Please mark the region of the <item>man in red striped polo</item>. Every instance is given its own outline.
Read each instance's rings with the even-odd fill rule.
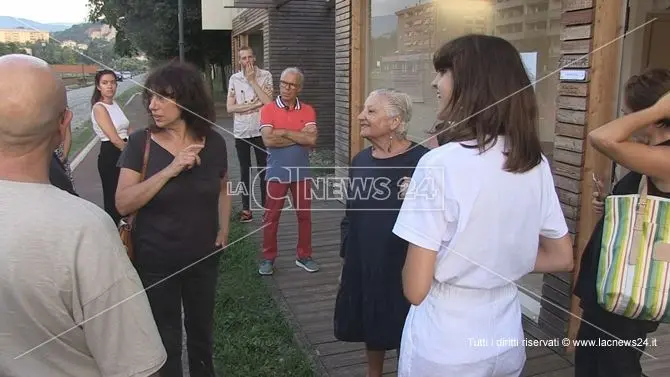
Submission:
[[[292,196],[292,203],[297,215],[298,225],[298,239],[296,265],[310,272],[317,272],[319,268],[312,258],[311,231],[311,179],[309,161],[309,151],[316,145],[317,135],[316,114],[311,106],[299,100],[298,96],[303,86],[303,74],[298,68],[287,68],[282,73],[280,79],[280,94],[274,101],[263,106],[261,110],[261,134],[268,153],[266,176],[267,184],[267,193],[263,223],[264,227],[263,258],[258,271],[262,275],[272,275],[274,262],[278,254],[277,243],[278,225],[286,194],[290,191]]]

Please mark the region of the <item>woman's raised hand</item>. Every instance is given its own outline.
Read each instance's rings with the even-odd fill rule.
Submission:
[[[204,146],[203,144],[191,144],[185,148],[174,158],[172,162],[167,168],[171,174],[172,177],[175,177],[185,170],[188,170],[192,168],[196,165],[200,165],[201,161],[198,154]]]

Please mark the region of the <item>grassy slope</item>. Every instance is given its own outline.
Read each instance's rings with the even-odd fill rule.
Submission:
[[[215,329],[214,333],[215,363],[218,375],[230,377],[240,376],[306,377],[314,375],[309,359],[294,339],[292,330],[274,301],[264,280],[257,274],[257,258],[259,247],[255,234],[234,244],[224,252],[221,263],[215,310]],[[231,220],[230,233],[230,241],[232,242],[250,233],[253,229],[235,221]]]

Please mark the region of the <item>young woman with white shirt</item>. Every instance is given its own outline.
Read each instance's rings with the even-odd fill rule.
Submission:
[[[438,93],[440,124],[434,129],[440,146],[422,156],[413,175],[393,232],[410,243],[403,271],[403,291],[412,305],[406,320],[401,343],[398,377],[477,376],[519,376],[525,363],[524,337],[516,280],[531,272],[571,271],[573,266],[572,243],[554,186],[551,168],[542,153],[538,132],[538,109],[533,88],[518,52],[510,43],[498,37],[479,35],[467,35],[446,43],[434,55],[433,63],[437,74],[433,84]]]
[[[115,204],[115,196],[120,170],[117,165],[121,152],[125,147],[128,137],[129,121],[121,108],[113,99],[116,94],[117,84],[115,72],[108,70],[101,70],[96,73],[95,80],[95,86],[91,102],[92,108],[91,117],[94,133],[101,139],[100,151],[98,157],[98,169],[102,184],[104,209],[112,218],[115,224],[119,223],[120,217]]]

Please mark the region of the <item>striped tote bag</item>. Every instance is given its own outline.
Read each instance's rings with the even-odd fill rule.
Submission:
[[[661,322],[670,322],[670,199],[647,195],[647,177],[643,175],[640,184],[638,194],[608,196],[605,201],[605,212],[601,250],[598,268],[596,287],[598,302],[605,310],[628,318]]]

